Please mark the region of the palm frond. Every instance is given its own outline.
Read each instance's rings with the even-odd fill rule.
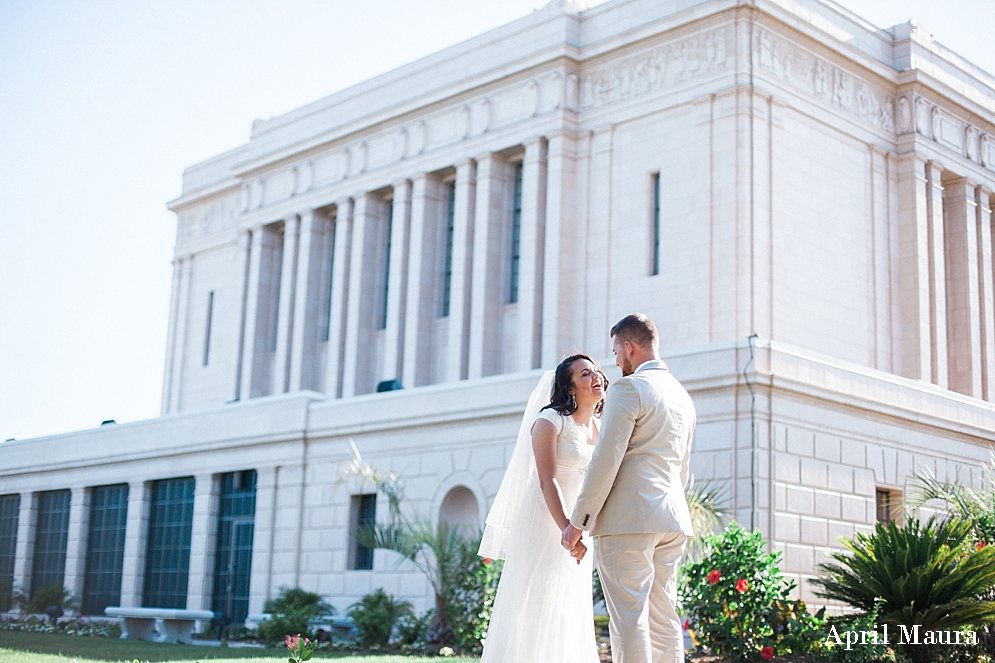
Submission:
[[[710,481],[697,481],[692,474],[685,490],[686,497],[695,535],[688,543],[687,554],[688,558],[695,560],[700,558],[704,551],[706,537],[727,523],[730,515],[726,505],[726,488],[724,484],[718,487]]]

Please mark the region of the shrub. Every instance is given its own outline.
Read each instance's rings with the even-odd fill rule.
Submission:
[[[774,627],[778,602],[788,604],[788,593],[793,586],[782,578],[778,566],[779,553],[766,553],[763,549],[764,543],[760,531],[749,533],[733,523],[723,534],[709,536],[706,541],[708,553],[699,561],[689,564],[684,570],[680,593],[681,608],[689,617],[699,642],[715,654],[728,657],[734,661],[758,660],[763,652],[765,659],[777,652]],[[789,619],[783,619],[786,629]]]
[[[831,638],[827,638],[826,652],[835,663],[873,663],[889,659],[889,646],[882,643],[872,642],[846,648],[845,644],[839,645],[834,643]],[[836,628],[837,635],[842,634],[848,631],[854,632],[877,631],[878,615],[881,605],[876,605],[870,612],[833,618],[827,623]]]
[[[324,601],[320,595],[297,588],[281,587],[277,598],[266,601],[264,611],[272,615],[270,619],[260,624],[259,633],[261,638],[272,643],[284,642],[286,635],[307,634],[310,638],[309,621],[317,617],[336,614],[334,608]]]
[[[73,601],[73,597],[69,590],[57,584],[49,584],[41,587],[32,595],[27,604],[27,612],[34,614],[40,614],[45,613],[48,608],[54,606],[60,609],[67,609],[72,607]]]
[[[844,539],[843,544],[849,550],[830,554],[836,563],[820,565],[827,577],[813,581],[823,589],[818,595],[847,603],[868,615],[880,601],[879,622],[909,628],[917,624],[922,631],[957,630],[966,626],[995,622],[995,602],[990,597],[995,584],[995,546],[976,547],[970,538],[974,527],[972,521],[953,518],[938,523],[933,517],[924,524],[914,517],[903,528],[893,521],[887,525],[879,523],[872,534],[859,534],[852,540]],[[914,663],[928,663],[936,660],[939,652],[934,644],[903,643],[903,654]]]
[[[428,609],[421,617],[417,617],[413,612],[409,614],[401,615],[395,625],[395,631],[398,639],[402,645],[409,646],[416,650],[423,649],[426,642],[428,629],[435,618],[435,614],[433,609]]]
[[[483,640],[487,631],[501,573],[504,562],[481,558],[477,554],[481,536],[461,540],[453,566],[453,577],[449,585],[446,601],[449,623],[453,633],[453,644],[456,650],[463,652],[479,652],[483,646]]]
[[[347,614],[353,621],[358,633],[358,639],[361,644],[368,647],[387,645],[394,630],[395,625],[402,616],[413,614],[413,607],[411,603],[406,601],[397,601],[393,596],[386,593],[383,588],[379,588],[373,592],[366,595],[350,607]]]

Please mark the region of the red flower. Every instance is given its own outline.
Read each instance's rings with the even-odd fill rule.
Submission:
[[[766,646],[761,649],[760,656],[764,659],[768,660],[773,658],[775,654],[774,649],[770,646]]]
[[[749,588],[749,584],[747,580],[743,579],[739,579],[736,583],[735,589],[740,593],[745,593]]]
[[[689,619],[686,619],[683,625],[683,630],[688,631],[686,630],[690,630],[690,624]]]
[[[980,550],[984,548],[987,544],[985,541],[979,541],[976,545],[976,550]]]
[[[483,560],[482,564],[486,565],[490,564],[493,560],[490,558],[485,557]]]
[[[710,584],[716,584],[721,578],[721,572],[717,569],[712,569],[707,576],[707,579]]]

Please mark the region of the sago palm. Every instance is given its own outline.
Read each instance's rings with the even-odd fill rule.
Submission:
[[[843,602],[868,613],[874,609],[876,600],[880,601],[878,618],[881,623],[909,628],[918,625],[922,631],[959,629],[966,626],[983,624],[995,620],[995,602],[986,599],[995,584],[995,545],[976,550],[970,540],[972,522],[956,518],[938,522],[932,518],[924,523],[913,517],[904,528],[893,521],[886,525],[879,523],[872,534],[859,534],[852,540],[842,540],[848,551],[830,554],[836,562],[820,565],[827,577],[812,581],[823,589],[816,595]],[[914,663],[923,663],[935,660],[937,652],[932,644],[903,644],[906,655]]]

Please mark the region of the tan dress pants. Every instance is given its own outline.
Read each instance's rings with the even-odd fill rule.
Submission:
[[[681,533],[659,533],[655,534],[622,534],[600,536],[597,541],[597,567],[604,591],[606,604],[610,617],[610,632],[613,662],[618,663],[683,663],[684,658],[682,625],[677,612],[677,568],[683,556],[687,537]]]

